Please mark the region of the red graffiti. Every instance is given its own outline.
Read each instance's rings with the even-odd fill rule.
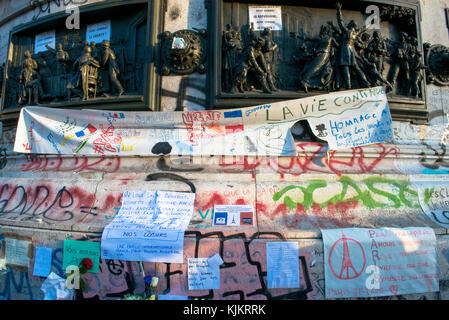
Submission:
[[[43,171],[66,172],[94,171],[98,172],[113,173],[119,171],[121,159],[117,156],[108,158],[104,156],[97,158],[91,158],[84,156],[74,156],[65,158],[60,155],[50,157],[46,155],[39,155],[35,157],[29,157],[24,164],[23,162],[20,166],[20,171]]]

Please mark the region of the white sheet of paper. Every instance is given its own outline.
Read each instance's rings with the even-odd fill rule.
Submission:
[[[35,54],[40,52],[47,51],[46,45],[47,45],[55,50],[56,44],[55,32],[56,31],[52,30],[50,31],[38,34],[35,37],[35,45],[34,52]]]
[[[29,241],[15,239],[9,238],[5,238],[6,247],[5,250],[5,255],[6,263],[11,265],[28,267],[30,260],[28,253],[31,242]]]
[[[73,290],[67,289],[66,286],[66,279],[60,277],[52,271],[47,278],[42,284],[41,289],[44,293],[44,300],[73,300]]]
[[[220,274],[219,265],[211,265],[207,262],[209,258],[188,258],[188,280],[189,290],[199,290],[220,289]]]
[[[326,298],[352,298],[390,296],[419,293],[434,292],[439,291],[438,262],[436,243],[436,238],[432,228],[382,228],[376,229],[354,228],[321,230],[323,238]]]
[[[51,271],[52,254],[52,250],[51,248],[43,247],[36,247],[34,262],[33,276],[48,277]]]
[[[162,191],[124,191],[122,205],[117,215],[113,220],[104,230],[101,243],[101,255],[103,259],[113,259],[131,261],[139,261],[173,263],[183,263],[183,251],[184,233],[192,217],[195,194],[189,193]]]
[[[87,26],[86,35],[86,39],[89,43],[93,41],[97,43],[101,43],[104,39],[110,41],[111,31],[111,22],[112,21],[108,20],[106,21],[90,25]]]
[[[299,288],[300,286],[299,266],[298,247],[298,242],[267,242],[266,245],[267,269],[267,280],[269,288]]]
[[[208,262],[210,266],[220,266],[224,262],[219,254],[218,253],[213,256],[209,258],[208,257]]]
[[[282,13],[281,6],[248,6],[249,18],[249,22],[254,24],[254,30],[259,31],[263,31],[266,27],[274,31],[282,31]]]

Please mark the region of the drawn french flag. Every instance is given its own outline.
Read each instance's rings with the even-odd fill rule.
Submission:
[[[117,119],[119,118],[124,119],[125,117],[126,116],[122,113],[109,113],[109,116],[114,118]]]
[[[77,137],[82,137],[88,134],[91,134],[97,131],[97,130],[93,125],[89,124],[84,128],[84,129],[80,131],[75,133]]]
[[[239,132],[244,131],[244,127],[243,123],[242,112],[241,110],[233,110],[235,111],[230,111],[224,112],[224,118],[229,120],[226,120],[225,131],[226,129],[226,135]]]

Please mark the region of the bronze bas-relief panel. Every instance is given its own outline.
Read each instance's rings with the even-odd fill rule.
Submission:
[[[273,2],[261,1],[218,1],[217,5],[212,7],[212,16],[216,18],[215,59],[214,73],[209,74],[213,79],[210,92],[212,105],[216,107],[230,107],[269,102],[320,94],[333,91],[380,86],[384,86],[387,91],[393,116],[397,119],[411,119],[415,121],[426,121],[424,57],[420,29],[419,6],[407,4],[403,6],[385,1],[342,1],[342,3],[327,1],[313,6],[310,1],[296,1],[294,6],[291,1],[275,1],[282,11],[282,30],[256,30],[249,20],[248,6],[273,5]],[[379,10],[373,15],[367,8],[373,5]]]
[[[145,65],[148,61],[146,55],[148,3],[144,1],[134,1],[134,3],[111,6],[88,11],[80,15],[81,29],[67,29],[65,25],[65,17],[57,17],[53,19],[43,19],[42,23],[34,23],[29,27],[23,26],[17,31],[13,31],[10,39],[10,55],[7,63],[3,106],[2,111],[15,110],[28,105],[57,106],[92,106],[112,103],[143,104],[145,92]],[[88,25],[110,21],[110,39],[98,42],[86,40],[86,29]],[[55,30],[55,48],[46,45],[46,50],[35,53],[35,36],[41,33]]]

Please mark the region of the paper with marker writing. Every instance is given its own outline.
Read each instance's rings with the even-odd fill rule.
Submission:
[[[51,271],[52,254],[52,250],[51,248],[43,247],[36,247],[34,262],[33,276],[48,277]]]
[[[387,296],[393,296],[407,294],[432,292],[439,291],[438,264],[435,233],[432,228],[382,228],[376,229],[348,228],[346,229],[335,229],[321,230],[323,238],[324,252],[326,298],[349,298]]]
[[[148,191],[136,190],[134,191],[124,191],[122,205],[118,213],[113,220],[103,231],[101,246],[102,257],[106,259],[114,259],[132,261],[163,262],[168,263],[183,263],[183,251],[184,233],[192,217],[195,194],[191,193],[160,191]]]
[[[29,250],[31,243],[30,241],[21,240],[10,238],[5,238],[5,254],[6,264],[18,266],[28,267],[30,260],[29,254]]]
[[[267,242],[266,245],[267,273],[267,282],[269,288],[300,288],[299,266],[298,243],[296,242]]]
[[[90,258],[93,263],[93,268],[87,272],[98,273],[99,269],[100,249],[100,243],[98,242],[87,241],[69,240],[64,240],[63,259],[63,270],[66,270],[67,266],[74,265],[78,267],[81,262],[84,258]]]
[[[219,265],[210,265],[208,261],[210,258],[188,258],[188,280],[189,290],[199,290],[220,289],[220,272]]]

